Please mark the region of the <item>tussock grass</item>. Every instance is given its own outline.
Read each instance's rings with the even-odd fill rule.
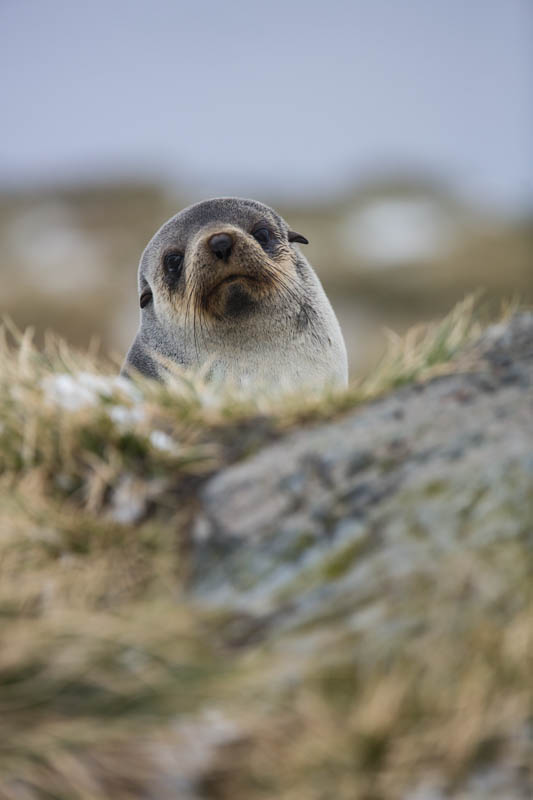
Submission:
[[[64,342],[49,335],[43,352],[33,346],[31,329],[23,334],[6,325],[0,332],[0,475],[16,477],[33,472],[60,494],[83,500],[86,506],[94,510],[103,504],[107,489],[124,473],[139,476],[142,480],[170,473],[205,474],[225,461],[244,456],[267,439],[303,424],[328,419],[404,384],[433,377],[459,368],[453,359],[480,335],[481,326],[476,296],[469,296],[440,323],[414,327],[403,339],[389,331],[387,350],[375,371],[354,380],[347,391],[288,397],[250,396],[236,390],[215,388],[206,382],[202,374],[192,375],[178,372],[168,386],[141,380],[132,382],[114,377],[116,365],[98,362],[93,355],[71,351]]]
[[[234,392],[216,394],[201,376],[178,376],[170,386],[115,380],[112,365],[99,363],[93,354],[76,353],[51,336],[42,352],[33,347],[31,334],[3,328],[0,345],[0,800],[79,800],[189,797],[190,786],[198,783],[200,796],[228,800],[280,797],[290,800],[395,798],[418,761],[429,767],[434,759],[456,776],[488,747],[503,747],[502,729],[523,707],[527,652],[531,653],[530,608],[522,605],[502,641],[497,620],[476,612],[459,629],[450,624],[400,653],[385,653],[379,664],[353,660],[353,644],[337,634],[327,657],[303,668],[298,683],[284,681],[285,655],[274,647],[232,648],[219,618],[197,608],[184,594],[183,534],[194,508],[194,485],[222,464],[242,457],[283,432],[339,415],[400,385],[465,367],[458,357],[467,352],[481,330],[475,299],[468,298],[440,323],[410,332],[403,340],[391,335],[388,350],[376,372],[353,383],[347,391],[314,398],[247,398]],[[485,712],[487,695],[500,693],[496,716],[488,718]],[[428,598],[420,586],[408,601],[423,608]],[[124,511],[140,496],[140,513],[124,518]],[[457,674],[457,685],[446,685],[444,672]],[[462,579],[475,580],[477,564]],[[180,774],[182,783],[163,780]]]

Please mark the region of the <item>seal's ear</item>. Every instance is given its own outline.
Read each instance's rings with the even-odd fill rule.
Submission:
[[[152,300],[153,296],[152,292],[148,286],[143,289],[139,299],[141,309],[143,308]]]
[[[309,242],[304,236],[296,232],[289,230],[288,233],[288,238],[289,242],[298,242],[304,244],[308,244]]]

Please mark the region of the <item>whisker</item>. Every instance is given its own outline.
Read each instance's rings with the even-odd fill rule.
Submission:
[[[190,286],[189,290],[186,296],[185,324],[185,332],[186,342],[189,335],[189,318],[191,310],[191,302],[194,296],[194,279],[193,279]]]
[[[266,264],[265,271],[272,281],[286,298],[290,299],[299,308],[299,312],[304,314],[306,322],[310,329],[312,334],[316,333],[314,324],[314,320],[309,313],[309,304],[302,301],[301,295],[294,291],[292,287],[296,286],[295,282],[287,280],[286,276],[282,274],[278,268]]]
[[[195,299],[194,308],[194,320],[193,327],[197,353],[197,357],[199,357],[198,350],[198,340],[205,346],[206,342],[205,311],[201,301],[201,287],[200,282],[195,279],[194,288],[194,295]]]
[[[293,288],[296,284],[288,281],[285,276],[280,273],[277,269],[272,269],[269,264],[265,270],[268,275],[276,286],[284,290],[285,294],[297,304],[301,303],[301,296]]]

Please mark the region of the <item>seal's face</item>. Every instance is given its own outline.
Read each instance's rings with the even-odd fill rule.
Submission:
[[[290,298],[295,277],[294,241],[307,242],[303,237],[289,230],[284,220],[271,209],[255,201],[224,198],[202,202],[186,209],[167,222],[152,239],[142,257],[140,269],[140,303],[144,315],[157,314],[172,316],[184,327],[213,327],[217,324],[240,320],[247,316],[267,311],[270,304],[279,302],[280,295]]]
[[[203,202],[185,209],[165,223],[148,244],[142,256],[139,271],[141,325],[127,356],[124,370],[164,380],[173,373],[173,366],[195,369],[201,367],[209,378],[262,389],[281,391],[289,387],[320,386],[346,382],[346,353],[338,322],[314,270],[294,243],[308,243],[304,237],[291,231],[284,220],[272,209],[256,201],[236,198],[222,198]]]

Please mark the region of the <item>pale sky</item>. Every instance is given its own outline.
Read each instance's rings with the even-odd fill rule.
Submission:
[[[0,183],[49,182],[122,175],[163,178],[173,185],[185,184],[201,195],[253,194],[259,197],[325,197],[377,171],[392,169],[428,171],[443,178],[473,203],[509,212],[533,208],[533,4],[528,0],[273,0],[180,1],[169,0],[0,0],[0,76],[2,119],[0,130]]]

